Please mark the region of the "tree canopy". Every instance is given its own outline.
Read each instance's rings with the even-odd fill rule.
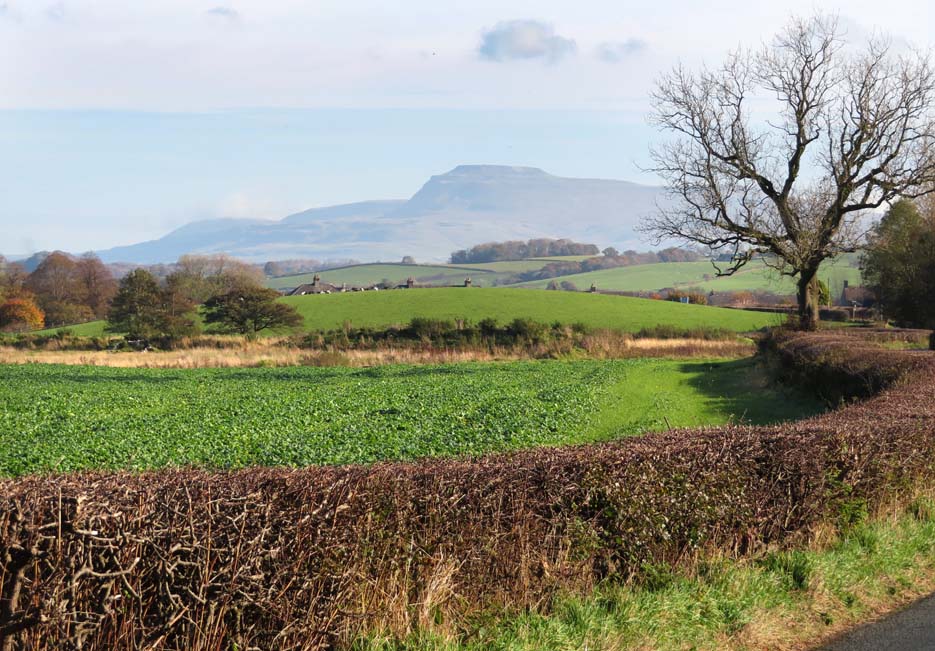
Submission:
[[[210,298],[205,304],[205,322],[213,326],[219,331],[249,335],[255,335],[262,330],[295,327],[304,323],[301,315],[291,306],[276,301],[280,295],[275,290],[259,287],[244,287]]]
[[[913,202],[904,200],[894,204],[873,231],[861,260],[862,273],[865,283],[875,291],[885,314],[903,324],[929,328],[935,327],[935,214],[921,212]]]

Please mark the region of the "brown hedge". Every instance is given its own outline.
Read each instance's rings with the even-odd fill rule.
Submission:
[[[651,565],[678,563],[704,546],[745,554],[767,545],[793,542],[827,518],[849,520],[892,494],[935,476],[935,360],[931,354],[883,350],[849,335],[782,335],[772,346],[788,368],[817,373],[879,395],[812,419],[779,427],[734,427],[670,432],[601,445],[532,450],[471,460],[446,460],[298,470],[260,469],[221,473],[194,470],[32,477],[0,482],[0,649],[316,649],[340,647],[363,632],[379,629],[401,634],[419,627],[446,626],[480,610],[542,608],[557,590],[586,590],[603,580],[624,580]]]

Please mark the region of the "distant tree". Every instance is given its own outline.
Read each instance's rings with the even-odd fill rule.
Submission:
[[[538,238],[525,241],[489,242],[453,252],[450,258],[451,264],[465,264],[527,259],[537,257],[591,255],[596,255],[600,252],[596,245],[577,243],[567,239],[557,239]]]
[[[574,282],[568,281],[562,281],[560,284],[561,289],[565,291],[578,291],[578,287]]]
[[[197,323],[190,312],[182,312],[177,304],[173,303],[171,291],[163,288],[151,273],[143,269],[136,269],[122,279],[108,314],[108,331],[125,333],[128,340],[137,341],[145,345],[156,342],[170,345],[179,338],[196,334],[198,330]],[[191,307],[190,301],[183,304]]]
[[[895,54],[887,41],[872,38],[865,48],[848,48],[836,18],[818,17],[794,20],[763,49],[734,52],[720,67],[692,72],[680,66],[661,79],[653,95],[655,123],[672,136],[652,152],[656,171],[663,178],[672,198],[646,226],[658,239],[676,238],[713,250],[729,251],[733,257],[722,273],[731,274],[756,257],[796,280],[799,324],[804,329],[816,328],[819,317],[817,273],[823,261],[855,249],[861,242],[864,217],[871,211],[903,197],[921,197],[932,190],[935,174],[935,73],[929,55],[918,50]],[[775,113],[764,114],[764,97]]]
[[[265,278],[262,269],[251,264],[223,255],[185,255],[178,259],[175,271],[171,274],[177,291],[196,304],[204,303],[210,297],[230,292],[240,287],[263,287]]]
[[[556,291],[560,289],[558,282],[554,280],[551,280],[546,286],[546,290],[552,291]]]
[[[42,311],[30,297],[13,297],[0,304],[0,331],[17,332],[41,329],[44,325],[44,315]]]
[[[922,214],[913,202],[903,200],[893,204],[873,231],[861,259],[861,269],[864,282],[874,290],[885,314],[901,323],[923,327],[935,327],[935,212]]]
[[[416,263],[415,259],[411,256],[407,255],[402,258],[401,263],[402,264],[407,265],[411,265],[416,264]]]
[[[602,250],[602,254],[607,257],[616,257],[620,255],[618,250],[613,247],[608,247]]]
[[[276,301],[281,296],[275,290],[259,287],[247,287],[212,297],[204,303],[205,313],[205,322],[216,327],[219,331],[237,333],[251,336],[263,330],[295,327],[304,323],[301,316],[292,306]]]
[[[25,288],[25,283],[27,279],[28,275],[23,267],[17,263],[5,262],[0,269],[0,300],[18,296],[26,296],[34,300],[34,295]]]
[[[110,271],[94,253],[88,253],[78,260],[76,266],[76,273],[85,305],[89,308],[96,318],[104,318],[109,310],[110,303],[117,291],[117,283]]]
[[[54,252],[45,257],[35,270],[26,278],[25,287],[35,295],[37,303],[43,311],[48,325],[57,326],[88,320],[94,316],[90,309],[80,309],[87,304],[85,290],[79,279],[77,262],[69,256],[60,252]]]

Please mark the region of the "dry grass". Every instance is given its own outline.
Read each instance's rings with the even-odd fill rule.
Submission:
[[[128,368],[157,368],[161,369],[310,366],[343,366],[360,367],[391,364],[426,364],[489,361],[506,361],[535,358],[560,357],[567,355],[605,359],[640,357],[738,357],[750,355],[754,350],[753,344],[743,340],[716,341],[697,339],[612,339],[590,338],[583,348],[561,348],[544,345],[531,348],[509,347],[494,349],[386,348],[374,350],[312,351],[288,345],[285,340],[264,340],[253,342],[242,342],[237,346],[209,346],[170,351],[135,352],[50,350],[23,350],[10,347],[0,347],[0,364],[26,364],[31,363],[81,365]]]

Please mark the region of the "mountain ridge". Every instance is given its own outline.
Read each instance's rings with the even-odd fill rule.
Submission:
[[[491,165],[460,165],[445,173],[433,176],[408,199],[380,199],[312,208],[274,220],[221,218],[188,223],[155,240],[97,251],[103,261],[148,264],[173,261],[185,253],[225,253],[254,262],[287,258],[312,258],[397,259],[409,254],[422,261],[443,261],[453,251],[483,242],[550,237],[563,237],[626,248],[646,247],[646,239],[635,230],[641,218],[652,211],[662,196],[662,188],[618,180],[560,177],[534,167]]]

